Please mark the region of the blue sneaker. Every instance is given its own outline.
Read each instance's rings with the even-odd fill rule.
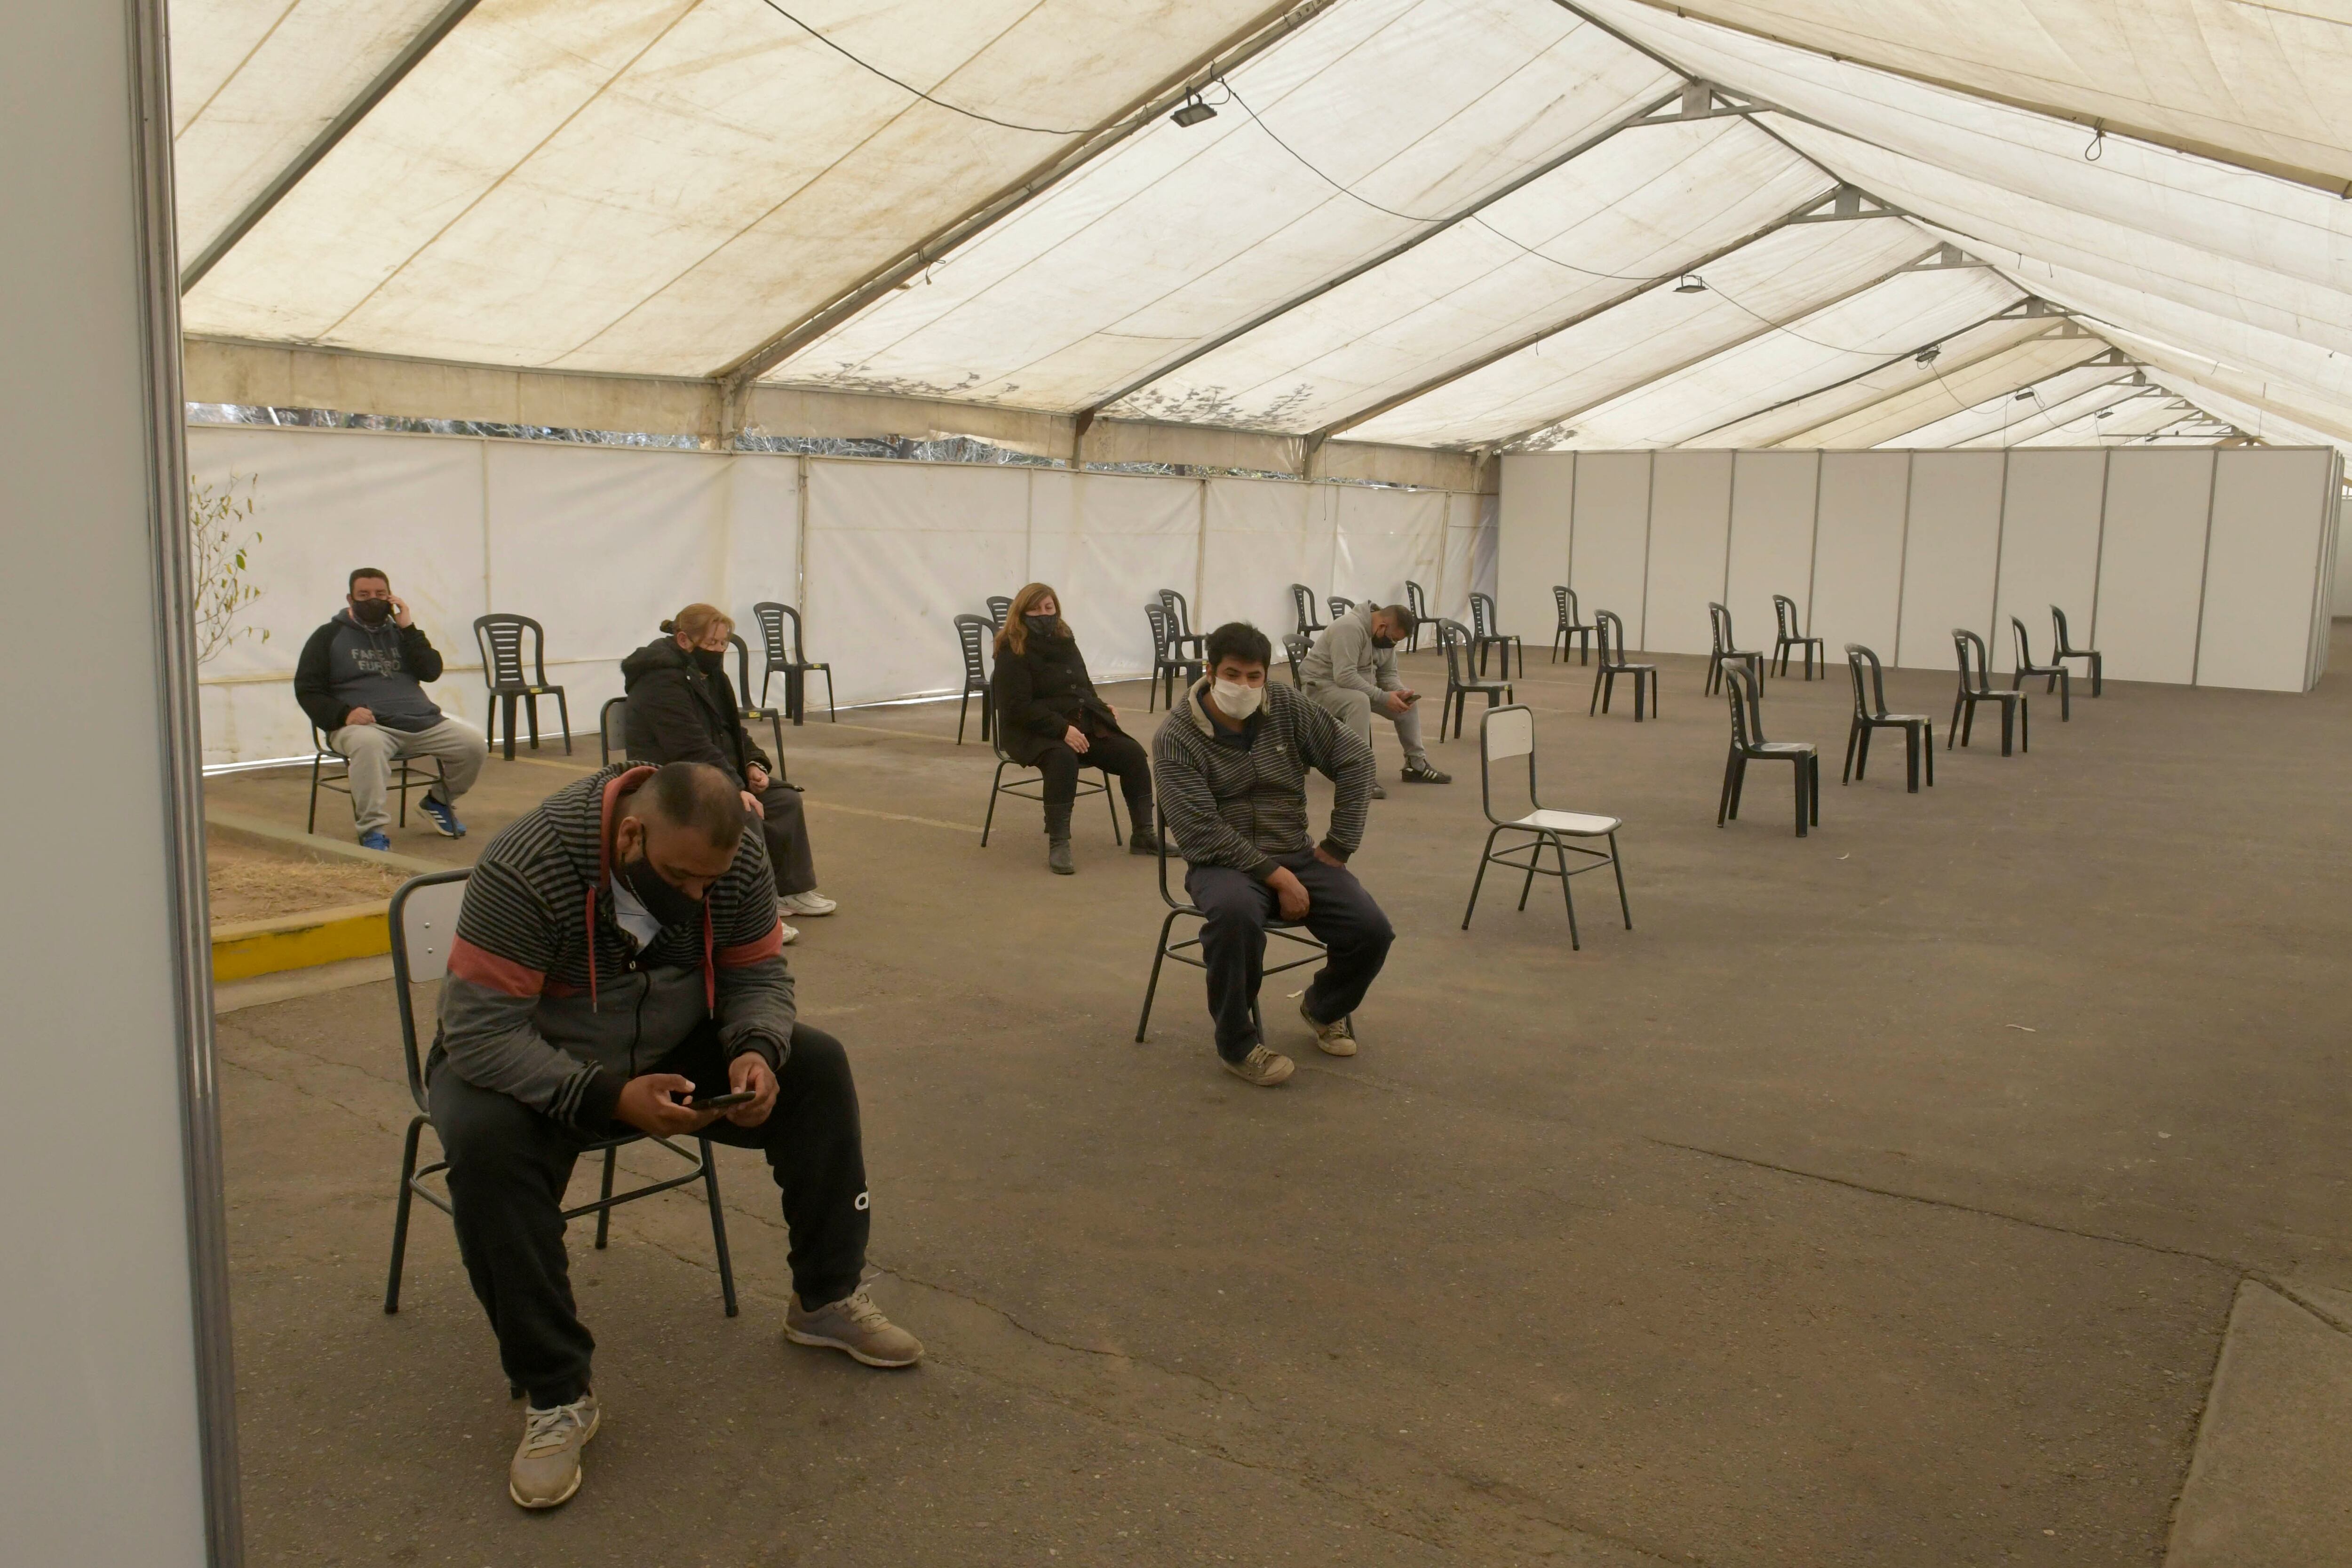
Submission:
[[[442,836],[456,838],[464,837],[467,831],[466,826],[456,816],[450,805],[427,795],[421,803],[421,810]]]
[[[360,835],[359,843],[362,848],[382,852],[389,852],[392,847],[388,836],[380,830]]]

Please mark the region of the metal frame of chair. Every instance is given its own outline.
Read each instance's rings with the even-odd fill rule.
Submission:
[[[314,752],[306,833],[315,834],[318,797],[321,788],[351,796],[349,775],[350,759],[329,746],[316,723],[310,726]],[[397,758],[388,788],[399,795],[398,825],[404,828],[408,795],[412,789],[428,789],[444,779],[440,758]],[[340,777],[322,775],[324,767],[340,763],[344,771]],[[424,761],[433,762],[434,773],[425,776],[417,770]]]
[[[1294,583],[1289,585],[1297,623],[1296,629],[1298,633],[1309,637],[1328,629],[1325,624],[1316,621],[1314,617],[1314,594],[1307,584]]]
[[[2103,657],[2097,650],[2073,647],[2065,613],[2053,604],[2050,606],[2053,626],[2053,660],[2061,662],[2074,658],[2089,660],[2092,698],[2099,698],[2103,692]]]
[[[1764,675],[1766,657],[1760,650],[1746,650],[1737,647],[1729,610],[1720,603],[1711,601],[1707,604],[1712,647],[1705,689],[1706,695],[1714,695],[1719,689],[1721,663],[1726,659],[1744,660],[1755,672],[1760,688]]]
[[[1487,865],[1497,864],[1527,872],[1517,907],[1524,911],[1536,874],[1557,876],[1561,883],[1574,951],[1581,949],[1570,884],[1573,876],[1611,865],[1614,872],[1625,930],[1633,930],[1616,835],[1622,819],[1542,807],[1538,793],[1532,711],[1522,704],[1490,709],[1482,718],[1480,750],[1482,808],[1491,826],[1461,927],[1468,931]],[[1493,764],[1524,754],[1528,759],[1528,815],[1507,820],[1496,815],[1492,795]],[[1528,840],[1496,851],[1496,839],[1506,830],[1531,835]],[[1566,840],[1605,837],[1610,847],[1607,854]],[[1591,861],[1570,869],[1564,855],[1572,851]],[[1552,850],[1557,869],[1539,864],[1547,846]],[[1524,864],[1509,858],[1523,851],[1529,857]]]
[[[1804,680],[1813,680],[1815,649],[1821,649],[1822,678],[1826,679],[1826,652],[1824,639],[1806,635],[1801,630],[1797,607],[1793,600],[1785,595],[1772,595],[1776,624],[1775,658],[1778,668],[1775,673],[1783,678],[1787,677],[1790,649],[1801,647],[1804,649]]]
[[[1621,617],[1613,612],[1603,609],[1595,611],[1593,627],[1599,648],[1599,659],[1589,715],[1609,713],[1616,676],[1628,673],[1633,676],[1636,723],[1644,721],[1643,697],[1645,685],[1650,698],[1648,712],[1655,714],[1658,700],[1658,670],[1656,665],[1630,663],[1626,658],[1625,635]]]
[[[2030,752],[2029,698],[2019,689],[2004,691],[1990,687],[1989,658],[1984,640],[1970,629],[1955,627],[1952,632],[1959,668],[1958,689],[1947,738],[1947,747],[1969,745],[1977,704],[1986,700],[1997,701],[2002,710],[2001,756],[2012,754],[2012,739],[2019,752]]]
[[[1500,647],[1504,653],[1503,674],[1507,680],[1510,676],[1510,656],[1513,647],[1518,649],[1519,677],[1525,677],[1524,644],[1519,636],[1500,632],[1498,611],[1493,596],[1474,591],[1469,596],[1475,672],[1483,677],[1489,649]]]
[[[531,750],[540,749],[536,702],[541,696],[553,695],[558,703],[566,755],[572,751],[564,687],[547,682],[544,668],[544,630],[532,617],[511,613],[493,613],[476,617],[474,627],[489,700],[485,739],[496,742],[501,702],[505,720],[504,758],[514,758],[514,722],[518,700],[526,703]],[[530,635],[533,680],[524,679],[521,645],[525,630]]]
[[[1580,609],[1575,591],[1564,584],[1555,584],[1552,589],[1555,596],[1557,623],[1552,641],[1554,663],[1565,659],[1572,643],[1580,648],[1580,663],[1590,665],[1594,626],[1580,621]]]
[[[1169,890],[1168,868],[1172,838],[1163,806],[1159,809],[1158,889],[1168,911],[1163,919],[1134,1041],[1144,1044],[1164,962],[1171,960],[1206,971],[1205,961],[1191,954],[1202,944],[1199,934],[1171,944],[1169,939],[1174,921],[1181,915],[1206,921],[1207,913],[1188,902],[1179,903]],[[1261,966],[1261,994],[1265,978],[1314,963],[1328,956],[1326,945],[1307,931],[1303,922],[1284,921],[1277,916],[1267,921],[1265,932],[1311,950],[1304,956],[1284,963]],[[1252,1012],[1263,1037],[1262,1015],[1254,997]]]
[[[1731,712],[1731,741],[1718,810],[1718,828],[1738,817],[1748,762],[1755,760],[1791,761],[1794,773],[1795,837],[1808,837],[1809,826],[1819,826],[1819,759],[1817,748],[1809,742],[1769,742],[1763,736],[1760,720],[1760,696],[1752,676],[1742,661],[1724,661],[1725,691]]]
[[[980,847],[987,847],[998,797],[1006,795],[1043,804],[1044,774],[1037,765],[1016,763],[1003,747],[1003,717],[997,716],[991,739],[997,762]],[[1080,753],[1080,773],[1074,799],[1098,793],[1105,796],[1111,819],[1114,848],[1126,843],[1117,811],[1116,793],[1110,787],[1110,775],[1104,770],[1098,781],[1088,781],[1082,775],[1089,764]],[[1003,776],[1007,767],[1037,771],[1037,778],[1018,778],[1007,784]],[[1024,793],[1033,784],[1035,793]]]
[[[2016,661],[2012,678],[2012,690],[2021,689],[2022,680],[2029,678],[2045,678],[2045,696],[2053,688],[2061,698],[2062,722],[2071,722],[2071,671],[2062,661],[2040,666],[2032,658],[2029,632],[2021,618],[2011,616],[2011,624]]]
[[[823,671],[826,681],[829,721],[838,721],[829,662],[806,660],[801,616],[795,607],[776,601],[762,601],[753,605],[753,615],[763,634],[763,670],[760,701],[764,707],[772,679],[780,671],[786,679],[785,711],[796,728],[805,721],[805,675]],[[791,646],[787,654],[782,626],[787,616],[792,622]]]
[[[1200,679],[1205,668],[1203,657],[1180,657],[1172,647],[1169,610],[1163,599],[1157,598],[1145,602],[1144,608],[1153,644],[1153,664],[1147,711],[1153,710],[1162,700],[1172,710],[1176,678],[1182,675],[1188,686]]]
[[[1442,742],[1447,738],[1447,723],[1451,721],[1453,737],[1459,739],[1469,695],[1486,695],[1490,711],[1500,703],[1515,700],[1515,685],[1507,679],[1491,681],[1476,679],[1475,669],[1470,679],[1464,679],[1464,667],[1470,665],[1471,631],[1460,623],[1442,616],[1432,623],[1446,662],[1447,682],[1441,703],[1438,740]]]
[[[956,744],[963,743],[971,696],[977,694],[982,698],[982,710],[980,732],[982,740],[989,740],[993,732],[992,688],[983,651],[994,636],[985,616],[965,614],[953,616],[953,626],[958,637],[964,663],[964,683],[959,698],[959,722]]]
[[[429,1102],[417,1041],[413,984],[443,979],[469,868],[412,878],[394,892],[388,913],[395,997],[408,1086],[416,1109],[405,1132],[383,1309],[386,1315],[397,1312],[413,1199],[418,1198],[449,1215],[451,1203],[426,1184],[426,1178],[447,1171],[446,1159],[418,1166],[421,1133],[431,1124]],[[694,1135],[698,1152],[667,1138],[633,1131],[583,1144],[581,1153],[604,1155],[598,1199],[562,1210],[563,1221],[596,1215],[595,1248],[607,1247],[610,1211],[618,1205],[698,1182],[705,1188],[726,1315],[737,1316],[738,1303],[711,1142],[707,1135]],[[614,1190],[618,1151],[639,1142],[656,1145],[686,1161],[690,1168],[683,1173],[617,1194]],[[436,890],[455,886],[456,896]]]
[[[1412,615],[1417,626],[1407,640],[1407,651],[1418,651],[1422,624],[1432,619],[1428,607],[1426,590],[1416,582],[1408,579],[1404,584],[1407,607]]]
[[[1932,721],[1929,715],[1892,713],[1886,710],[1881,663],[1874,651],[1861,644],[1843,645],[1853,685],[1854,709],[1850,728],[1843,784],[1865,777],[1871,732],[1877,728],[1897,728],[1905,731],[1906,752],[1906,793],[1917,794],[1921,786],[1922,759],[1924,754],[1927,784],[1933,787]]]

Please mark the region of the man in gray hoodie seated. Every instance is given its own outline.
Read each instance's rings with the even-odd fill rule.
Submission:
[[[1447,784],[1451,776],[1433,767],[1422,742],[1417,692],[1403,686],[1393,648],[1412,634],[1417,622],[1411,610],[1402,606],[1381,606],[1367,600],[1336,619],[1317,641],[1300,668],[1301,685],[1307,697],[1354,731],[1369,747],[1374,713],[1393,723],[1405,757],[1402,778],[1408,783]],[[1385,798],[1385,790],[1375,781],[1371,797]]]

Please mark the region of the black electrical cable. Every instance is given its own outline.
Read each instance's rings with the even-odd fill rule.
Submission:
[[[829,48],[858,67],[923,100],[950,112],[1013,131],[1057,136],[1072,136],[1090,134],[1094,127],[1051,128],[1014,122],[942,100],[865,60],[772,0],[762,0],[768,7]]]

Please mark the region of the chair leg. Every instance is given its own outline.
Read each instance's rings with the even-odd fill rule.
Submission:
[[[1737,819],[1744,791],[1745,770],[1748,760],[1746,753],[1738,752],[1736,761],[1736,770],[1732,780],[1730,807],[1729,814],[1732,819]]]
[[[2069,672],[2062,668],[2056,677],[2062,706],[2062,722],[2071,722],[2071,680]]]
[[[616,1167],[617,1149],[609,1147],[605,1152],[600,1189],[600,1207],[598,1211],[596,1231],[593,1244],[596,1249],[604,1249],[607,1245],[611,1200]]]
[[[1501,830],[1500,826],[1491,829],[1483,849],[1479,864],[1462,924],[1461,929],[1467,931],[1483,882],[1484,875],[1489,862],[1495,842]]]
[[[963,742],[969,709],[969,700],[971,693],[968,687],[960,699],[959,720],[959,727],[956,743],[961,746]]]
[[[1524,912],[1540,856],[1540,852],[1546,841],[1546,836],[1540,835],[1528,842],[1530,856],[1521,894],[1517,906],[1518,912]]]
[[[1588,711],[1590,717],[1599,713],[1603,686],[1607,677],[1606,667],[1596,672],[1595,682]]]
[[[835,692],[829,666],[823,670],[827,687],[828,707],[828,721],[837,723],[837,710],[835,705]]]
[[[2022,704],[2001,703],[2001,755],[2005,757],[2012,755],[2012,747],[2015,721]]]
[[[1916,726],[1905,725],[1906,745],[1906,793],[1917,794],[1920,786],[1920,753],[1919,734]]]
[[[1002,791],[1002,776],[1008,763],[1000,761],[996,767],[992,784],[989,804],[984,820],[981,847],[986,848],[992,826],[993,813]]]
[[[1734,776],[1739,763],[1739,753],[1736,747],[1727,755],[1723,783],[1719,798],[1717,826],[1722,827],[1732,812]]]
[[[1965,697],[1956,697],[1953,711],[1948,728],[1948,749],[1955,743],[1958,736],[1961,709]]]
[[[1863,727],[1858,755],[1856,759],[1855,778],[1866,780],[1867,754],[1875,726],[1866,725]]]
[[[2019,749],[2021,752],[2030,752],[2030,702],[2023,700],[2017,704],[2018,710]]]
[[[1109,812],[1113,833],[1112,845],[1115,849],[1123,846],[1125,839],[1121,828],[1117,808],[1116,792],[1112,787],[1111,775],[1106,771],[1103,774],[1103,791]]]
[[[1819,826],[1819,804],[1821,796],[1820,777],[1820,764],[1817,752],[1805,758],[1808,779],[1807,797],[1809,816],[1811,826]]]
[[[771,711],[769,716],[775,745],[774,760],[776,766],[776,777],[779,782],[788,782],[782,722],[780,716]]]
[[[1849,738],[1845,756],[1844,773],[1842,778],[1842,784],[1850,784],[1852,780],[1859,741],[1865,728],[1858,715],[1850,722]]]
[[[383,1308],[385,1314],[397,1313],[406,1238],[413,1203],[413,1184],[422,1129],[426,1125],[427,1118],[421,1114],[412,1117],[404,1140],[391,1253]]]
[[[1801,837],[1807,835],[1806,769],[1805,759],[1801,756],[1794,760],[1794,794],[1795,834]]]
[[[1169,934],[1174,920],[1181,910],[1171,910],[1164,918],[1135,1037],[1136,1043],[1145,1042],[1148,1024],[1167,951]]]
[[[559,706],[559,721],[562,728],[566,756],[572,754],[572,743],[565,692],[559,687],[554,694]]]
[[[1924,737],[1923,748],[1926,783],[1930,788],[1934,785],[1933,768],[1933,742],[1932,721],[1928,721],[1921,726]]]
[[[510,693],[499,699],[503,717],[505,732],[503,756],[505,760],[513,760],[515,752],[515,727],[517,698]]]
[[[2103,659],[2099,654],[2094,653],[2090,657],[2093,698],[2097,698],[2102,695],[2103,679]]]
[[[322,761],[314,755],[306,834],[315,834],[317,803],[320,786]]]
[[[738,1303],[731,1266],[731,1258],[717,1179],[711,1141],[706,1136],[699,1138],[701,1161],[726,1316],[731,1318],[738,1315]]]
[[[1565,859],[1565,854],[1561,840],[1556,836],[1548,836],[1559,868],[1571,937],[1571,951],[1580,951],[1580,939],[1573,904],[1572,883]]]
[[[1703,695],[1716,695],[1718,681],[1721,678],[1720,665],[1717,658],[1709,656],[1706,676],[1703,689]]]
[[[1612,831],[1607,836],[1611,852],[1611,861],[1621,900],[1621,912],[1623,918],[1625,929],[1629,931],[1633,929],[1631,922],[1630,909],[1623,880],[1619,847]]]
[[[537,751],[541,746],[541,736],[537,715],[537,702],[539,695],[535,690],[524,698],[530,750]]]

